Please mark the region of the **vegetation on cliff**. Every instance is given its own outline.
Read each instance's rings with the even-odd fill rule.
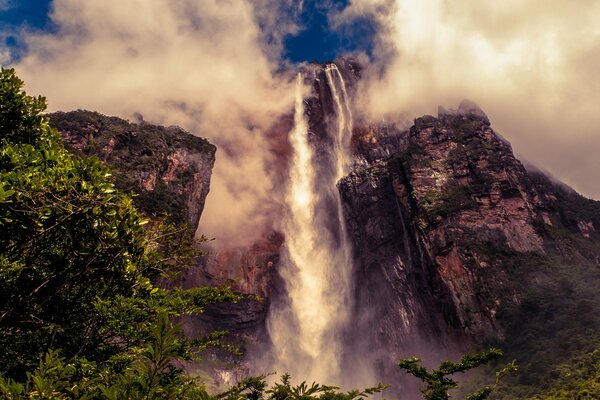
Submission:
[[[69,112],[57,112],[48,115],[50,126],[57,129],[63,138],[68,149],[74,154],[97,157],[108,165],[115,176],[114,182],[117,188],[126,193],[133,194],[134,205],[147,216],[168,215],[169,221],[178,224],[187,223],[195,229],[204,203],[204,198],[208,192],[208,183],[217,148],[205,139],[192,135],[177,127],[165,127],[144,122],[134,124],[120,118],[107,116],[91,111],[78,110]],[[193,193],[196,186],[200,186],[203,193],[199,194]],[[193,182],[198,174],[199,180],[207,182]],[[187,204],[188,200],[195,205]]]
[[[178,230],[163,219],[148,225],[130,197],[115,187],[110,170],[98,160],[87,156],[85,148],[77,158],[66,151],[56,130],[50,127],[44,115],[45,99],[27,96],[13,70],[1,70],[0,81],[0,294],[0,397],[11,399],[40,398],[167,399],[362,399],[384,389],[382,385],[360,391],[340,392],[337,388],[315,384],[292,385],[288,376],[274,386],[266,386],[265,377],[250,378],[218,396],[209,396],[201,383],[183,373],[181,361],[195,359],[209,346],[221,346],[222,332],[215,332],[202,339],[185,339],[172,318],[202,312],[206,305],[241,298],[226,288],[162,289],[154,285],[195,254]],[[556,202],[552,204],[562,218],[553,225],[539,225],[540,232],[553,240],[555,250],[546,254],[519,252],[472,240],[473,250],[493,268],[501,264],[513,279],[512,291],[523,294],[519,303],[498,309],[498,319],[506,329],[505,339],[490,339],[490,345],[501,345],[525,367],[523,373],[508,381],[510,385],[496,385],[475,391],[468,399],[486,399],[495,387],[503,399],[596,399],[600,390],[598,335],[600,299],[597,294],[598,266],[588,258],[598,250],[587,238],[574,237],[581,229],[581,214],[572,213],[575,207],[583,209],[585,220],[598,220],[598,206],[567,190],[553,192]],[[449,376],[488,362],[500,355],[496,350],[465,357],[457,363],[444,362],[437,370],[427,371],[414,359],[402,360],[399,366],[423,381],[425,399],[445,400],[458,384]],[[470,195],[451,183],[428,203],[431,213],[442,217],[472,206]],[[88,142],[88,150],[94,146],[106,147],[110,140],[125,134],[117,118],[105,143]],[[93,113],[82,112],[80,124],[100,124]],[[167,200],[172,193],[156,191],[149,199],[164,208],[161,192]],[[500,377],[515,366],[511,365],[499,372]],[[204,142],[193,142],[210,153]],[[564,259],[576,254],[575,264]],[[479,296],[485,297],[487,288],[482,286]]]

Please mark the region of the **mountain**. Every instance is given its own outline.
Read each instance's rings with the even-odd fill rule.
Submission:
[[[331,252],[349,246],[353,262],[349,276],[348,303],[349,316],[336,329],[342,365],[373,369],[376,379],[391,383],[400,379],[394,364],[402,357],[420,356],[431,364],[467,351],[491,345],[499,346],[522,365],[521,371],[500,394],[527,397],[561,376],[564,362],[595,350],[600,342],[600,293],[600,202],[584,198],[571,189],[516,159],[509,143],[493,129],[491,121],[476,104],[464,100],[456,110],[440,108],[437,116],[422,116],[412,122],[378,123],[366,120],[356,109],[354,121],[348,105],[360,89],[361,67],[355,60],[345,59],[332,64],[304,66],[300,79],[312,89],[300,104],[307,127],[307,143],[312,147],[315,182],[319,195],[314,207],[314,219],[321,221],[320,239]],[[134,124],[88,111],[51,114],[51,122],[73,150],[96,155],[114,168],[118,186],[139,193],[136,202],[147,213],[167,212],[196,227],[207,193],[216,148],[204,140],[186,134],[177,128],[164,128],[144,123]],[[274,309],[290,308],[292,288],[286,270],[291,259],[284,226],[256,228],[265,232],[263,238],[246,247],[218,249],[180,277],[178,283],[185,287],[231,283],[237,291],[259,297],[235,304],[211,307],[201,319],[184,319],[184,331],[193,336],[223,325],[235,335],[233,341],[246,351],[246,358],[233,375],[251,371],[254,363],[269,363],[274,355],[263,356],[276,341],[270,328]],[[294,149],[287,136],[297,122],[290,111],[265,134],[279,163],[274,168],[279,190],[285,191]],[[348,169],[335,187],[328,184],[337,178],[334,167],[342,157],[336,147],[347,146]],[[337,142],[335,133],[350,131],[347,143]],[[343,284],[330,281],[329,290]],[[349,380],[357,384],[353,373],[348,373]],[[288,207],[284,219],[293,211]]]
[[[378,365],[388,365],[413,351],[434,356],[452,349],[467,349],[491,341],[505,348],[532,351],[514,343],[529,328],[535,331],[554,330],[563,322],[576,335],[584,335],[600,321],[591,313],[598,305],[598,296],[590,289],[600,281],[600,238],[596,227],[600,227],[600,203],[585,198],[536,172],[528,172],[514,156],[509,143],[493,131],[486,115],[474,104],[464,101],[456,111],[441,109],[437,117],[425,116],[417,119],[408,131],[396,132],[399,149],[389,157],[369,161],[354,170],[339,183],[359,263],[356,272],[356,326],[370,338],[356,342],[375,349],[387,349],[379,356]],[[374,127],[364,130],[360,139],[366,160],[380,141],[390,141],[388,131]],[[577,302],[573,315],[557,302]],[[550,304],[541,304],[548,301],[546,290],[555,292]],[[588,338],[591,344],[599,337],[593,332]],[[554,346],[570,347],[556,342]]]
[[[95,112],[79,110],[70,112],[59,112],[50,114],[50,125],[59,131],[68,149],[76,153],[96,156],[110,166],[114,171],[117,187],[127,192],[135,193],[134,201],[138,209],[150,215],[169,214],[172,221],[178,223],[185,223],[195,230],[197,226],[209,191],[211,174],[215,159],[216,147],[204,139],[190,134],[177,127],[164,127],[143,122],[135,124],[116,117],[109,117]]]

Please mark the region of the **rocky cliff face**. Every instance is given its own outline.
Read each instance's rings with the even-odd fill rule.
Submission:
[[[116,176],[116,184],[120,189],[138,194],[134,200],[139,209],[150,215],[169,213],[173,222],[186,223],[195,230],[199,221],[209,189],[212,170],[215,160],[216,147],[204,139],[192,135],[176,127],[164,127],[145,123],[133,124],[121,119],[87,111],[72,111],[74,112],[50,114],[50,124],[59,131],[69,149],[74,151],[96,156],[111,166]]]
[[[135,194],[134,201],[139,209],[150,217],[169,214],[171,222],[188,224],[195,232],[210,188],[211,173],[215,160],[216,147],[203,138],[194,136],[176,127],[164,127],[143,122],[136,124],[118,118],[87,111],[50,113],[50,124],[59,131],[67,147],[74,152],[98,157],[110,166],[115,176],[116,186],[122,190]],[[230,340],[242,348],[253,345],[264,339],[264,324],[275,267],[279,258],[279,249],[283,241],[282,236],[276,232],[264,233],[264,238],[245,248],[224,248],[200,258],[197,266],[185,269],[177,279],[169,284],[187,288],[191,287],[229,285],[233,290],[250,296],[235,304],[220,304],[209,306],[202,315],[193,317],[181,317],[183,331],[190,337],[201,337],[213,331],[226,329],[235,334]],[[273,153],[285,152],[285,143],[279,146],[282,128],[287,133],[288,122],[282,119],[283,128],[273,127]],[[220,354],[220,358],[235,361],[230,354]],[[210,373],[226,373],[217,367]],[[190,370],[194,370],[197,365],[189,364]]]
[[[357,168],[340,183],[359,262],[357,273],[357,307],[367,309],[369,304],[375,304],[377,311],[369,317],[385,326],[379,338],[389,343],[379,343],[378,347],[388,347],[390,343],[402,343],[413,337],[439,342],[440,337],[472,336],[480,338],[497,333],[494,317],[498,299],[493,296],[484,298],[480,292],[480,271],[490,267],[473,248],[477,243],[491,242],[519,251],[542,251],[543,241],[534,227],[540,202],[520,163],[513,156],[510,145],[493,132],[485,115],[471,105],[463,103],[457,111],[441,111],[438,118],[427,116],[417,119],[409,131],[397,133],[399,146],[398,151],[385,159],[377,159]],[[498,271],[495,285],[499,291],[502,284],[502,272]],[[387,302],[377,302],[381,289],[385,291]],[[380,287],[365,289],[364,281]]]
[[[207,323],[215,329],[226,329],[241,336],[247,342],[244,346],[251,344],[257,345],[260,339],[265,340],[264,323],[274,285],[275,273],[279,260],[279,254],[283,241],[282,235],[276,232],[264,233],[264,239],[258,241],[247,247],[239,247],[225,248],[212,252],[201,260],[198,266],[184,271],[177,281],[177,285],[187,288],[205,286],[219,286],[224,285],[231,286],[234,291],[248,295],[248,298],[235,305],[229,304],[208,307],[206,316],[197,321],[191,318],[189,332],[197,332],[193,335],[198,335],[203,332],[201,325]]]
[[[360,120],[355,124],[350,144],[353,164],[351,172],[338,183],[355,259],[353,275],[353,318],[344,336],[347,346],[376,365],[384,381],[399,358],[417,355],[436,361],[495,338],[520,349],[521,327],[530,320],[546,329],[545,321],[553,321],[553,315],[574,313],[588,325],[590,321],[583,313],[591,306],[577,303],[548,315],[546,295],[571,296],[579,289],[593,297],[589,282],[600,282],[600,203],[586,199],[532,167],[525,168],[514,156],[510,144],[494,131],[487,116],[475,104],[465,101],[455,110],[440,108],[437,116],[424,116],[411,123],[372,123]],[[81,112],[52,114],[51,121],[71,148],[89,154],[95,154],[115,168],[119,187],[139,193],[136,201],[147,213],[168,212],[196,227],[208,191],[215,150],[207,141],[187,135],[177,128],[163,128],[147,124],[136,125],[94,113]],[[264,323],[271,303],[286,290],[277,275],[281,249],[286,237],[267,227],[262,239],[244,248],[222,248],[179,277],[179,284],[185,287],[228,284],[239,292],[260,297],[262,301],[249,299],[238,304],[210,307],[202,318],[186,320],[184,326],[189,335],[199,335],[211,329],[224,327],[237,335],[233,339],[250,350],[268,339]],[[328,131],[336,120],[332,95],[322,66],[310,65],[304,71],[305,82],[313,86],[305,102],[309,140],[315,150],[316,164],[323,167],[333,162]],[[286,136],[293,126],[292,114],[283,116],[266,134],[275,164],[269,166],[278,190],[284,190],[291,148]],[[361,72],[360,66],[350,59],[337,63],[350,97],[354,97]],[[332,218],[328,213],[332,194],[326,192],[314,218]],[[576,272],[585,278],[584,285],[572,278]],[[331,173],[331,169],[317,167],[317,175]],[[540,330],[529,329],[530,335],[541,336]],[[348,355],[348,363],[357,361]]]
[[[549,260],[557,256],[588,264],[596,262],[600,249],[597,233],[599,205],[553,183],[541,173],[529,173],[514,156],[510,144],[493,131],[485,114],[473,103],[464,100],[456,111],[440,108],[438,117],[428,116],[417,118],[408,131],[382,127],[359,128],[354,132],[359,165],[339,183],[358,262],[355,273],[355,324],[365,335],[368,348],[387,349],[375,357],[380,365],[391,365],[395,359],[417,353],[430,354],[435,359],[453,349],[467,349],[487,338],[504,337],[506,325],[498,316],[520,307],[527,292],[533,286],[556,279],[541,260]],[[396,143],[395,151],[388,156],[389,143]],[[576,236],[588,239],[584,244]]]

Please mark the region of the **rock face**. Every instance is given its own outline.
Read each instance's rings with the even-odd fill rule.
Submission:
[[[455,111],[440,107],[437,115],[418,118],[412,123],[372,123],[357,118],[350,143],[353,165],[351,172],[338,183],[355,260],[353,275],[353,318],[344,337],[347,347],[378,368],[378,381],[392,381],[395,362],[400,358],[418,355],[434,361],[454,356],[491,337],[500,338],[511,334],[510,315],[521,307],[531,286],[572,290],[546,267],[553,262],[577,265],[593,279],[600,279],[595,272],[600,264],[600,202],[586,199],[532,167],[525,168],[514,156],[510,144],[494,131],[486,114],[475,104],[464,100]],[[53,113],[50,120],[73,150],[97,156],[115,168],[118,187],[137,192],[136,203],[148,214],[167,212],[196,228],[208,190],[216,148],[205,140],[186,134],[178,128],[164,128],[144,123],[137,125],[91,112]],[[225,248],[207,257],[180,277],[178,284],[184,287],[230,284],[236,291],[262,298],[208,308],[200,319],[189,318],[184,321],[185,332],[196,337],[215,328],[230,330],[238,346],[259,348],[261,342],[269,342],[264,323],[270,306],[285,289],[277,273],[284,236],[270,227],[265,229],[264,238],[245,248]],[[335,106],[322,65],[308,65],[302,73],[312,90],[304,102],[310,144],[315,148],[316,165],[321,166],[333,163],[328,131],[335,122]],[[277,192],[285,189],[291,148],[286,136],[293,126],[293,116],[285,115],[265,134],[274,164],[269,166]],[[343,60],[337,63],[351,99],[356,93],[362,69],[353,60]],[[315,218],[332,218],[325,200]],[[359,361],[348,354],[346,366]],[[330,172],[316,169],[317,177]]]
[[[226,248],[210,254],[202,259],[197,267],[184,271],[177,281],[178,285],[184,288],[227,285],[239,293],[250,295],[250,298],[236,304],[228,304],[208,307],[207,311],[200,321],[189,324],[197,328],[188,328],[190,333],[195,330],[197,336],[202,331],[200,325],[210,320],[209,324],[216,329],[226,329],[243,337],[245,341],[256,344],[260,337],[264,340],[264,323],[274,285],[275,271],[279,261],[279,254],[283,239],[282,235],[276,232],[264,234],[264,238],[247,247]]]
[[[408,132],[398,133],[399,151],[384,159],[377,159],[357,168],[340,183],[350,227],[360,265],[357,271],[357,308],[376,305],[372,318],[385,326],[385,343],[376,344],[378,348],[389,348],[389,343],[401,343],[412,337],[439,342],[440,336],[455,341],[457,336],[471,335],[481,338],[497,332],[494,317],[496,299],[483,300],[478,292],[478,270],[489,267],[473,251],[473,243],[489,241],[520,251],[542,250],[543,241],[533,226],[540,201],[531,188],[524,169],[513,156],[510,146],[493,132],[484,114],[466,112],[463,107],[454,112],[445,112],[436,118],[429,116],[418,118]],[[386,301],[381,304],[376,300],[384,290]],[[374,159],[367,153],[365,159]]]
[[[133,199],[140,210],[150,215],[168,213],[174,222],[185,223],[195,230],[199,221],[209,189],[212,170],[215,160],[216,147],[203,138],[194,136],[176,127],[164,127],[145,123],[133,124],[119,118],[105,116],[95,112],[81,111],[50,113],[50,124],[59,131],[67,146],[73,151],[96,156],[111,166],[116,176],[116,186],[125,191],[132,191],[138,195]]]
[[[498,311],[519,306],[525,288],[516,281],[513,258],[563,256],[590,261],[598,257],[598,204],[552,183],[543,174],[529,173],[514,156],[510,144],[492,130],[487,116],[475,104],[464,101],[456,111],[440,108],[439,115],[417,118],[409,130],[380,127],[361,128],[354,130],[358,164],[339,184],[358,263],[355,272],[355,328],[364,336],[352,345],[373,349],[387,349],[374,357],[377,365],[392,365],[394,360],[420,352],[436,359],[454,349],[461,351],[489,337],[503,337],[504,327],[497,317]],[[566,245],[566,236],[559,238],[552,229],[558,227],[591,240],[588,246]],[[518,267],[525,267],[525,262],[518,261]]]

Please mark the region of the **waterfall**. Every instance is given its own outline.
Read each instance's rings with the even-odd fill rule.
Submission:
[[[345,82],[336,64],[331,63],[325,66],[324,70],[330,88],[336,111],[337,121],[337,134],[335,138],[335,153],[337,158],[336,167],[336,181],[343,177],[348,167],[349,145],[352,133],[353,123]]]
[[[274,366],[279,374],[289,372],[293,377],[329,384],[341,384],[341,371],[342,341],[340,336],[348,321],[350,304],[350,276],[352,269],[351,247],[347,235],[341,202],[336,183],[347,171],[352,120],[345,83],[335,63],[325,66],[325,73],[335,108],[335,124],[327,130],[331,140],[330,159],[317,161],[314,149],[308,139],[308,123],[305,115],[303,91],[304,87],[302,74],[297,74],[294,119],[294,127],[290,134],[290,141],[293,151],[290,167],[286,203],[289,212],[282,223],[286,240],[280,264],[280,274],[285,283],[287,298],[281,299],[271,306],[267,324],[273,344]]]

